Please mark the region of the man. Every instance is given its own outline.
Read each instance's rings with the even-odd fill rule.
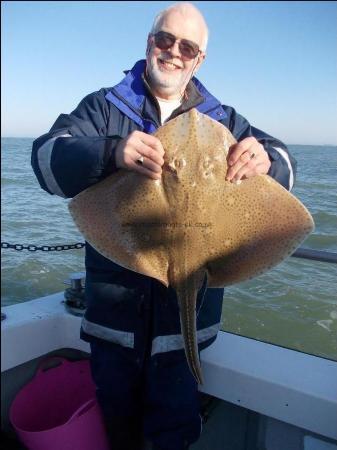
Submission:
[[[32,153],[32,166],[41,185],[47,192],[69,198],[121,168],[141,173],[154,180],[160,178],[164,161],[164,150],[160,141],[151,134],[164,122],[194,107],[228,127],[239,142],[231,148],[228,157],[229,168],[226,179],[232,182],[259,174],[268,174],[288,189],[292,188],[295,163],[284,144],[252,126],[231,107],[221,105],[194,76],[205,59],[208,31],[202,15],[191,3],[175,4],[157,16],[147,40],[146,60],[138,61],[117,86],[87,95],[71,114],[61,114],[49,132],[34,141]],[[117,450],[140,450],[142,432],[157,450],[182,450],[198,439],[201,428],[197,391],[198,387],[187,366],[183,348],[169,347],[173,337],[180,335],[179,310],[174,291],[147,277],[127,270],[106,259],[86,243],[86,297],[88,306],[82,323],[81,337],[90,343],[92,372],[97,388],[97,396],[105,417],[113,448]],[[213,342],[219,329],[223,294],[223,289],[206,290],[205,284],[197,296],[197,328],[204,331],[198,341],[200,351]],[[153,340],[165,342],[165,346],[154,351]]]

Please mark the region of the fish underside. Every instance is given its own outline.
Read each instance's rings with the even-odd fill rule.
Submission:
[[[236,184],[226,181],[227,163],[226,159],[229,147],[236,142],[229,130],[218,122],[193,109],[164,124],[154,135],[161,141],[165,151],[165,161],[161,180],[153,180],[134,172],[120,170],[74,197],[69,204],[69,209],[75,223],[86,239],[99,253],[123,267],[156,279],[167,287],[171,286],[176,291],[180,310],[181,329],[186,357],[191,371],[197,382],[202,384],[203,380],[199,359],[196,326],[196,304],[197,294],[206,276],[208,287],[223,287],[253,278],[271,269],[292,254],[314,228],[313,218],[301,202],[268,175],[258,175]]]

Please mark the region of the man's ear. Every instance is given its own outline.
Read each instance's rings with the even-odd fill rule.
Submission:
[[[206,56],[206,53],[201,53],[198,57],[198,61],[193,71],[193,76],[195,75],[201,66]]]

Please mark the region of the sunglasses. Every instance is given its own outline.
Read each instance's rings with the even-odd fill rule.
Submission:
[[[167,32],[160,31],[155,34],[153,34],[154,40],[156,47],[162,50],[167,50],[173,46],[177,39],[175,36]],[[182,56],[186,59],[194,59],[201,51],[196,43],[185,39],[181,39],[179,43],[179,50]]]

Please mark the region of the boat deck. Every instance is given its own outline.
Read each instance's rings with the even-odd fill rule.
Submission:
[[[201,437],[198,442],[191,446],[191,450],[337,450],[336,432],[337,416],[337,362],[293,351],[250,339],[221,332],[214,344],[201,354],[205,381],[202,387],[205,422]],[[8,410],[16,392],[33,377],[41,360],[49,356],[62,356],[69,359],[88,358],[88,345],[79,339],[80,318],[70,314],[65,310],[62,292],[47,297],[1,309],[7,315],[2,324],[2,362],[1,385],[2,389],[1,414],[2,431],[10,433]],[[1,450],[25,450],[17,442],[9,440],[2,442]],[[151,446],[147,445],[144,450],[150,450]]]
[[[202,434],[198,442],[191,446],[191,450],[337,450],[337,442],[333,440],[315,434],[308,431],[247,409],[222,400],[214,399],[208,420],[203,428]]]
[[[332,440],[326,439],[302,429],[268,417],[227,402],[218,399],[205,396],[206,404],[203,429],[200,439],[190,447],[190,450],[337,450],[337,442]],[[16,439],[7,435],[2,435],[0,450],[27,450]],[[153,446],[149,443],[145,443],[144,450],[151,450]]]

